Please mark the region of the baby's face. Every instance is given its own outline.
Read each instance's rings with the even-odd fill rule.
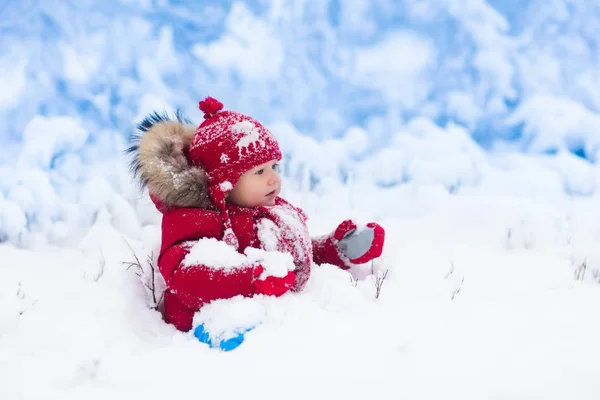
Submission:
[[[252,169],[246,172],[241,176],[233,190],[228,195],[227,200],[232,203],[242,207],[246,207],[250,208],[260,206],[274,205],[281,188],[281,177],[279,173],[279,169],[278,160],[271,160]]]

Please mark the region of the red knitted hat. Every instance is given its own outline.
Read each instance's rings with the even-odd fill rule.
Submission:
[[[199,102],[199,109],[204,112],[204,120],[198,128],[192,140],[188,156],[190,161],[194,166],[203,168],[207,172],[209,189],[212,200],[222,213],[225,223],[225,241],[237,248],[237,240],[231,228],[231,223],[226,209],[225,200],[226,193],[233,189],[241,175],[254,167],[273,160],[280,160],[282,156],[278,143],[271,133],[262,125],[250,117],[237,112],[229,111],[222,111],[224,105],[213,97],[208,97],[204,100]]]

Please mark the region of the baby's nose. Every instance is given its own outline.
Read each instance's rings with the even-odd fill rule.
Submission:
[[[279,177],[275,174],[273,174],[269,177],[268,182],[268,184],[271,185],[273,185],[279,181]]]

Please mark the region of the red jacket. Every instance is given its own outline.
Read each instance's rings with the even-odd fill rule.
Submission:
[[[162,242],[158,262],[158,266],[167,286],[164,301],[166,322],[171,323],[180,330],[185,331],[191,329],[193,316],[204,304],[216,299],[230,298],[239,295],[250,297],[253,293],[254,266],[227,271],[208,265],[181,265],[195,241],[204,238],[222,239],[224,231],[222,217],[217,211],[195,208],[180,208],[167,211],[163,214],[162,225]],[[270,208],[264,207],[249,209],[228,205],[228,209],[234,231],[239,241],[239,252],[243,253],[248,246],[273,251],[260,241],[258,227],[264,219],[272,221],[277,233],[277,249],[289,253],[293,256],[296,267],[296,282],[293,290],[298,291],[303,288],[310,275],[311,265],[314,260],[326,260],[343,268],[347,268],[346,264],[326,246],[320,245],[325,238],[317,239],[310,238],[305,224],[306,218],[301,210],[278,198],[275,206]],[[293,226],[279,218],[275,211],[281,211],[296,218],[297,225]]]

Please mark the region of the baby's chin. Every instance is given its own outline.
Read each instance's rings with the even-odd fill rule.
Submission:
[[[260,206],[271,206],[275,205],[275,198],[277,197],[272,197],[274,198],[266,198],[261,202]]]

